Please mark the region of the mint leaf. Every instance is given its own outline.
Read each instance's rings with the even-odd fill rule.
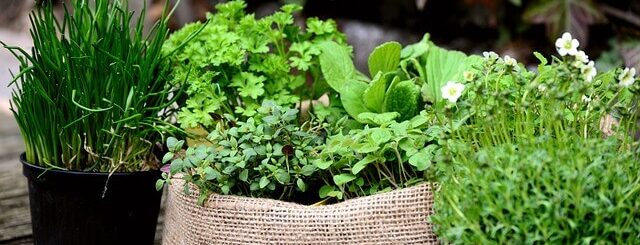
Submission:
[[[398,67],[400,60],[401,51],[402,47],[398,42],[387,42],[375,48],[370,55],[368,61],[369,71],[371,76],[373,76],[379,72],[383,72],[384,73],[394,71]]]

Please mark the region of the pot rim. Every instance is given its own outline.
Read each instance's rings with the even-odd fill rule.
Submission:
[[[44,167],[29,163],[26,159],[26,152],[20,153],[19,159],[22,164],[27,167],[35,170],[41,172],[45,172],[51,174],[70,174],[78,176],[104,176],[109,175],[112,177],[124,176],[137,175],[142,175],[151,174],[156,175],[162,171],[158,170],[135,171],[131,172],[112,172],[114,173],[106,172],[90,172],[74,170],[67,170],[49,169]]]

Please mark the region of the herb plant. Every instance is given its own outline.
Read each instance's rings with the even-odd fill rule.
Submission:
[[[244,120],[258,114],[258,110],[263,100],[271,100],[282,106],[289,107],[305,99],[314,99],[327,92],[319,68],[318,59],[320,42],[329,40],[337,42],[341,48],[346,48],[344,35],[340,33],[332,20],[322,21],[316,18],[307,18],[305,31],[294,23],[293,13],[302,10],[298,5],[284,5],[280,11],[257,20],[253,14],[245,13],[246,4],[242,1],[232,1],[217,5],[217,13],[208,15],[206,23],[192,23],[173,34],[164,45],[164,49],[167,53],[180,48],[171,58],[172,80],[174,84],[186,87],[188,97],[185,102],[180,102],[181,110],[177,117],[183,129],[202,127],[211,130],[216,124],[216,120],[224,114],[233,114],[236,118]],[[191,41],[183,45],[186,40]]]
[[[162,45],[168,34],[166,13],[152,29],[148,36],[143,35],[144,11],[138,19],[133,19],[134,14],[128,11],[127,6],[120,1],[98,1],[92,4],[84,0],[73,1],[73,11],[66,10],[61,20],[56,19],[50,3],[45,3],[31,14],[34,47],[30,53],[19,48],[4,46],[21,61],[20,72],[14,76],[15,89],[11,108],[22,132],[26,149],[26,160],[31,163],[54,169],[92,171],[138,171],[158,167],[159,162],[151,152],[154,143],[163,141],[165,135],[176,132],[176,128],[162,119],[170,115],[172,111],[164,109],[175,102],[167,98],[175,91],[166,82],[165,58],[161,52]]]
[[[449,155],[444,159],[449,162],[452,170],[443,180],[441,189],[436,195],[436,214],[433,220],[441,237],[452,243],[586,243],[612,241],[619,243],[637,243],[639,223],[635,218],[640,199],[638,193],[637,159],[638,143],[634,141],[637,130],[637,106],[639,87],[633,69],[616,69],[598,74],[595,65],[579,47],[579,42],[566,33],[556,43],[559,55],[550,62],[542,54],[535,53],[541,63],[536,71],[528,71],[507,55],[503,58],[492,52],[486,52],[482,64],[464,72],[464,83],[453,81],[443,87],[443,92],[457,90],[443,111],[436,115],[449,133],[443,147]]]
[[[164,157],[164,162],[171,161],[169,174],[163,174],[164,179],[158,181],[157,185],[158,189],[173,176],[180,173],[182,179],[197,186],[200,193],[200,202],[202,202],[212,193],[233,194],[245,196],[290,200],[296,198],[296,194],[305,193],[317,180],[317,168],[310,162],[317,146],[324,141],[320,135],[323,131],[322,127],[310,121],[297,126],[298,110],[281,107],[272,101],[265,101],[257,111],[262,117],[253,117],[229,127],[223,120],[218,122],[207,138],[212,145],[191,146],[184,152],[180,151],[184,142],[173,138],[168,138],[167,145],[170,151]]]
[[[574,137],[554,140],[548,137],[538,137],[533,141],[521,140],[517,143],[483,147],[468,157],[461,156],[453,177],[442,183],[442,187],[436,194],[435,213],[432,218],[440,238],[449,243],[458,244],[533,244],[540,243],[563,244],[637,244],[640,240],[640,181],[637,145],[631,151],[619,140],[611,138],[605,140]]]
[[[370,127],[366,126],[362,129],[351,130],[346,133],[340,133],[330,136],[324,145],[319,147],[320,153],[313,164],[326,173],[324,177],[325,184],[319,191],[320,198],[333,197],[339,199],[365,196],[410,186],[428,179],[434,179],[433,163],[443,155],[442,149],[437,143],[442,137],[443,129],[429,124],[428,113],[424,112],[414,118],[398,123],[391,119],[377,122],[380,127]]]

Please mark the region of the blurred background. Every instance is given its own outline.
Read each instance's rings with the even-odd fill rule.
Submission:
[[[442,46],[471,53],[479,53],[486,50],[493,50],[503,55],[509,55],[526,64],[534,62],[533,49],[548,55],[555,52],[553,42],[563,31],[570,31],[580,42],[581,46],[591,58],[596,60],[600,70],[623,65],[640,69],[640,0],[454,0],[450,1],[422,0],[246,0],[250,10],[261,16],[269,14],[278,9],[282,4],[295,3],[304,6],[304,11],[298,16],[301,20],[308,16],[336,19],[342,31],[347,34],[349,42],[354,46],[358,67],[363,68],[368,54],[376,45],[389,40],[397,40],[404,44],[415,42],[428,32],[436,43]],[[36,5],[43,2],[54,2],[61,13],[64,0],[0,0],[0,40],[10,45],[27,47],[31,45],[28,30],[28,13]],[[181,0],[172,19],[171,27],[176,30],[187,23],[204,19],[207,12],[212,11],[219,0]],[[16,62],[4,48],[0,53],[0,113],[6,113],[11,90],[6,86],[11,79],[10,70],[17,71]],[[144,4],[148,6],[147,21],[152,22],[161,14],[165,1],[175,5],[179,0],[136,0],[130,1],[131,9],[140,11]]]

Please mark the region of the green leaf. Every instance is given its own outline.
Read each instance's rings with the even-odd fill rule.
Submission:
[[[323,170],[327,169],[331,166],[333,162],[331,161],[325,161],[320,159],[316,159],[313,161],[313,165]]]
[[[428,52],[429,48],[432,44],[430,40],[430,36],[428,33],[423,36],[423,38],[420,42],[406,46],[401,52],[401,58],[404,59],[403,62],[407,61],[411,59],[419,57],[423,55]]]
[[[162,163],[166,163],[172,160],[174,156],[174,153],[172,152],[168,152],[163,156]]]
[[[305,192],[306,190],[306,185],[302,179],[297,179],[296,181],[297,187],[301,190],[299,191]]]
[[[368,109],[374,112],[382,112],[382,108],[385,96],[386,91],[389,84],[388,76],[383,75],[383,73],[379,72],[375,76],[369,84],[368,88],[364,92],[363,100]]]
[[[155,186],[157,191],[163,190],[162,189],[164,186],[165,180],[161,179],[158,179],[156,182]]]
[[[376,161],[380,158],[372,155],[367,155],[366,157],[356,163],[351,169],[353,174],[356,175],[363,170],[366,166],[372,162]]]
[[[333,176],[334,183],[337,185],[342,185],[356,179],[356,176],[355,176],[351,174],[341,174]]]
[[[394,121],[394,119],[398,118],[400,115],[399,113],[395,112],[378,113],[364,112],[365,113],[360,113],[357,118],[358,121],[366,124],[373,125],[377,125],[377,126],[386,124],[390,123]]]
[[[270,181],[269,180],[266,176],[262,176],[259,183],[259,187],[262,189],[264,189],[268,184],[269,186]]]
[[[390,141],[393,137],[391,130],[387,128],[372,128],[370,134],[371,140],[377,145],[381,145],[385,144]]]
[[[344,108],[351,117],[357,120],[357,116],[361,113],[366,112],[371,112],[366,107],[363,102],[363,96],[364,92],[368,87],[366,83],[354,80],[350,80],[345,86],[345,91],[340,93],[341,99],[342,104]]]
[[[248,178],[248,171],[249,173],[248,169],[244,169],[239,175],[239,179],[242,181],[247,182]]]
[[[320,198],[324,198],[328,197],[329,193],[336,190],[335,189],[333,186],[327,185],[325,185],[320,188],[319,193]]]
[[[547,59],[542,54],[538,52],[535,52],[533,53],[536,58],[540,61],[540,66],[544,66],[545,65],[548,63]]]
[[[311,176],[316,170],[316,166],[312,165],[306,165],[302,167],[301,170],[300,174],[307,176]]]
[[[435,145],[429,145],[418,152],[409,158],[409,163],[413,166],[419,171],[423,171],[429,168],[431,165],[433,153],[436,147]]]
[[[332,88],[339,93],[345,92],[348,90],[347,85],[354,76],[356,70],[349,53],[344,46],[332,41],[327,41],[319,44],[318,46],[321,51],[319,58],[322,73],[327,82],[330,86]]]
[[[482,63],[482,58],[476,55],[468,56],[461,52],[457,51],[451,51],[435,46],[431,46],[428,53],[426,55],[425,65],[426,71],[426,75],[423,79],[425,82],[422,89],[423,100],[435,103],[442,101],[441,88],[449,81],[464,81],[463,76],[464,71],[470,70],[473,65]]]
[[[173,137],[169,137],[167,140],[167,147],[171,152],[175,152],[179,151],[182,147],[184,143],[184,140],[177,140],[177,139]]]
[[[172,161],[170,167],[170,173],[173,174],[177,173],[183,170],[184,164],[182,159],[176,159]]]
[[[211,167],[207,167],[204,169],[205,175],[205,179],[210,180],[216,179],[219,175],[220,173],[212,168]]]
[[[230,186],[228,185],[223,185],[221,188],[222,193],[226,195],[229,194],[230,190]]]
[[[373,50],[368,59],[368,63],[370,75],[373,76],[379,72],[387,73],[386,72],[394,71],[399,65],[402,46],[397,42],[392,41],[380,45]]]

